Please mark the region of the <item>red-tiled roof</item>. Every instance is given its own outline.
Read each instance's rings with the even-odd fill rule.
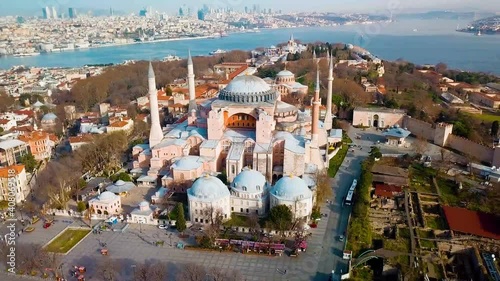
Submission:
[[[375,195],[379,197],[391,198],[394,197],[395,194],[400,193],[402,192],[402,188],[400,186],[381,184],[376,184],[375,187]]]
[[[473,211],[463,208],[443,206],[443,209],[449,226],[451,230],[468,234],[476,235],[482,237],[500,240],[500,217],[496,215]]]

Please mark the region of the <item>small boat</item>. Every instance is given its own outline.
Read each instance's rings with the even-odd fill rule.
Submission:
[[[20,53],[12,55],[15,57],[28,57],[40,55],[41,54],[37,52],[33,52],[31,53]]]
[[[482,36],[481,31],[480,29],[476,34],[476,36]]]
[[[227,51],[219,49],[216,50],[209,53],[210,55],[214,55],[223,54],[227,52]]]
[[[170,54],[165,57],[163,59],[164,62],[179,61],[181,60],[181,58],[177,56],[171,55]]]

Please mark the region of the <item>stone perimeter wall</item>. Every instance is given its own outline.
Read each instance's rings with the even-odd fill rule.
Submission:
[[[406,116],[404,117],[404,127],[414,135],[435,143],[439,145],[444,142],[446,148],[448,147],[468,155],[479,161],[488,163],[492,165],[499,166],[500,164],[500,147],[495,147],[495,148],[476,143],[468,139],[451,134],[452,125],[438,126],[434,126],[431,124]]]

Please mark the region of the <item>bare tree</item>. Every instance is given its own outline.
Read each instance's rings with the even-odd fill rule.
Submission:
[[[316,192],[317,199],[316,197],[317,204],[321,203],[328,199],[332,197],[332,189],[331,185],[330,178],[328,175],[326,170],[324,170],[317,173],[316,186],[317,189]]]
[[[166,273],[166,266],[164,263],[158,262],[154,262],[156,263],[149,263],[139,264],[136,268],[134,276],[134,280],[137,281],[162,281],[165,279]]]
[[[249,217],[248,221],[250,229],[250,232],[254,238],[257,238],[260,234],[261,232],[261,228],[259,222],[259,218],[257,214],[253,214]]]
[[[119,271],[119,269],[116,263],[112,260],[106,257],[102,257],[100,262],[98,263],[97,270],[97,275],[99,276],[100,280],[107,281],[113,281],[117,280]]]
[[[415,148],[415,152],[422,155],[423,154],[427,151],[427,143],[426,139],[422,136],[418,136],[413,144],[414,148]]]
[[[205,281],[207,273],[206,269],[202,266],[193,263],[189,263],[182,267],[177,275],[177,276],[176,280],[181,281]]]

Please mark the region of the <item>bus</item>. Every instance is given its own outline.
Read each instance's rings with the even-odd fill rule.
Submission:
[[[348,206],[352,205],[353,203],[353,197],[355,189],[357,185],[357,181],[358,180],[354,179],[350,188],[345,198],[344,204]]]

